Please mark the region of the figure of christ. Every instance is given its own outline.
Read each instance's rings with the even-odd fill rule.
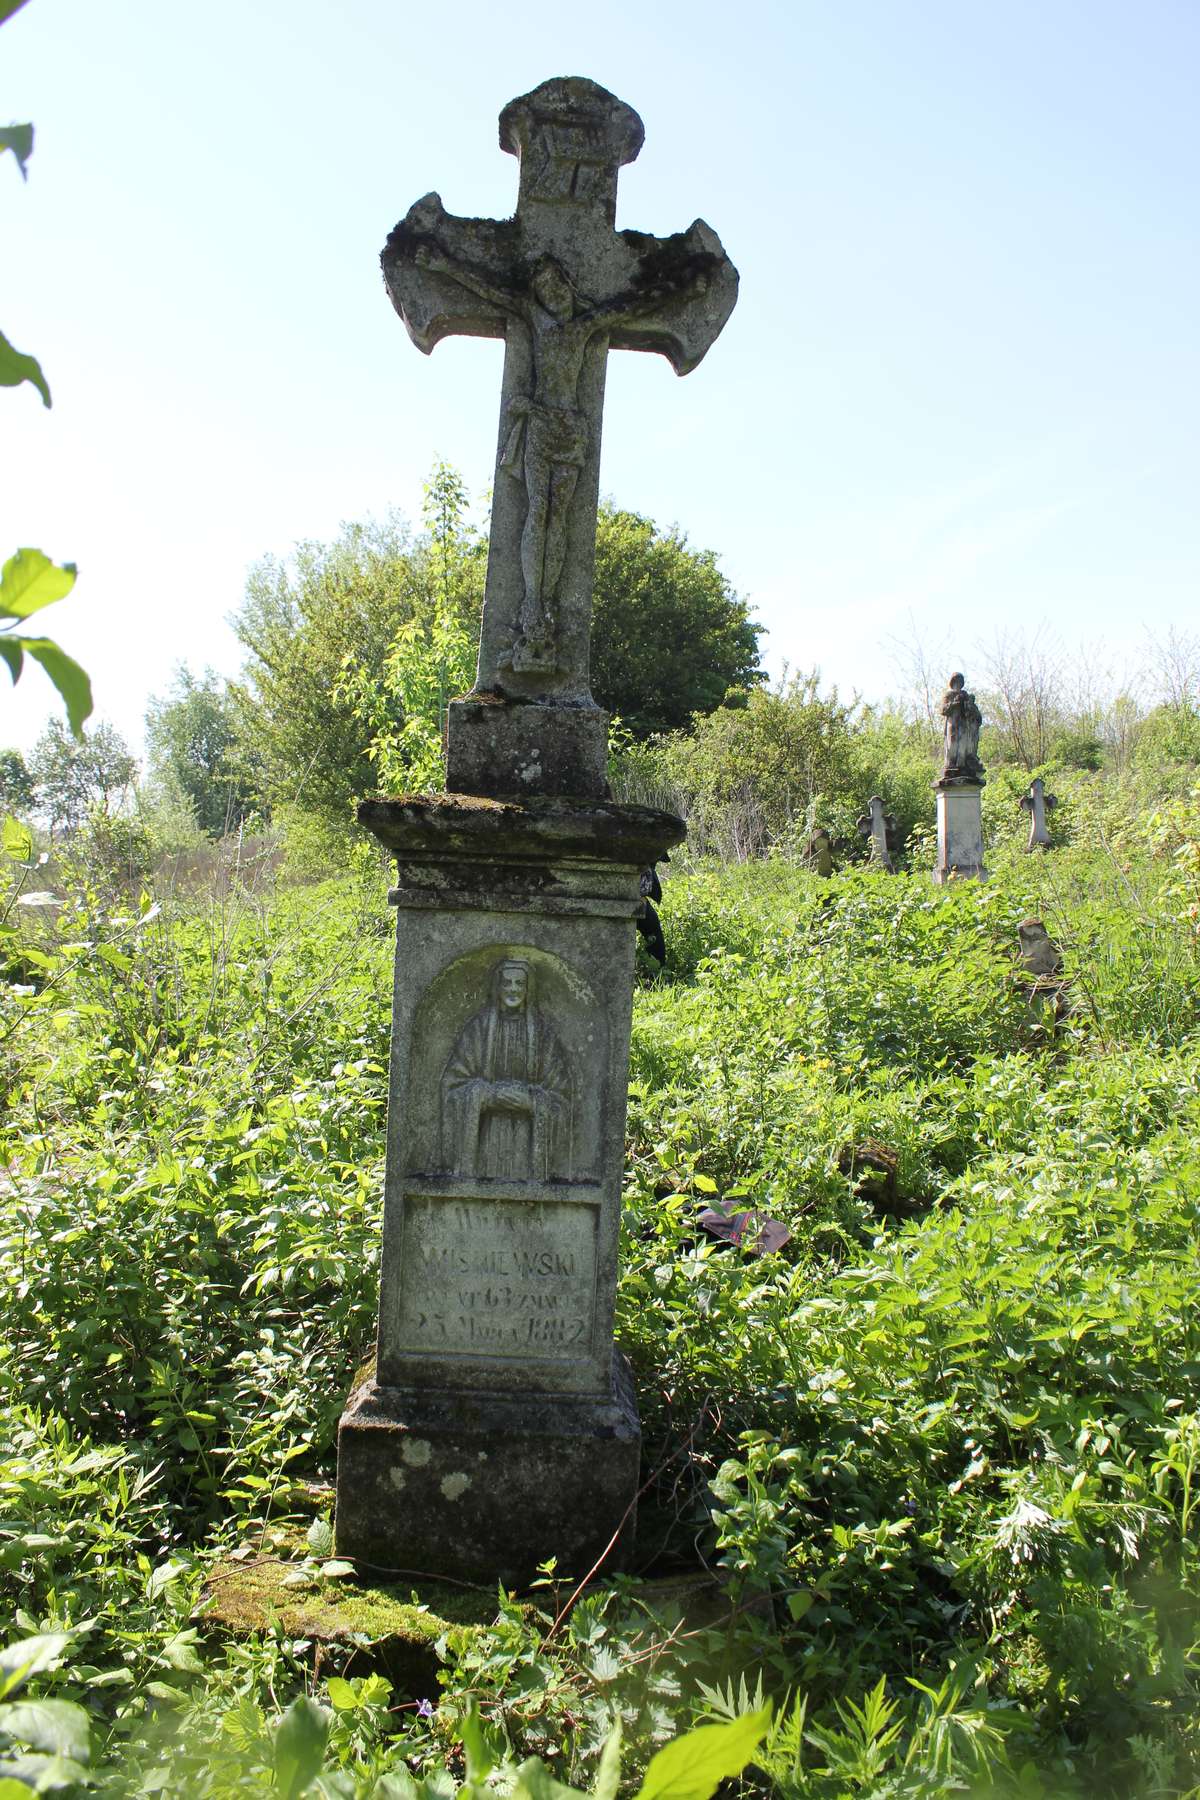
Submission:
[[[491,1002],[465,1024],[446,1063],[441,1083],[442,1160],[445,1168],[468,1178],[489,1177],[539,1181],[570,1176],[571,1138],[571,1081],[566,1056],[551,1026],[533,1004],[531,967],[524,960],[512,959],[500,962],[493,973]]]
[[[566,555],[570,507],[591,443],[591,425],[579,402],[579,385],[588,346],[598,334],[609,332],[618,321],[657,311],[665,300],[705,291],[708,275],[692,272],[672,286],[657,285],[595,305],[583,304],[561,264],[547,254],[533,266],[526,289],[501,287],[472,265],[423,244],[416,253],[416,264],[452,280],[522,322],[530,335],[534,391],[509,403],[511,424],[499,465],[525,482],[527,510],[520,544],[524,595],[520,615],[520,635],[511,652],[511,665],[516,671],[553,673],[557,666],[554,605]]]

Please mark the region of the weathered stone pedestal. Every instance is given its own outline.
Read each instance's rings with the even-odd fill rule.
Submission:
[[[681,820],[649,809],[547,798],[511,801],[452,796],[364,802],[359,820],[398,857],[397,938],[378,1354],[375,1376],[352,1395],[339,1427],[337,1552],[372,1567],[520,1586],[553,1556],[561,1573],[583,1577],[618,1532],[629,1541],[638,1484],[640,1431],[632,1383],[612,1339],[639,873],[684,836]]]
[[[984,862],[981,804],[982,782],[944,779],[935,784],[937,816],[937,859],[933,879],[939,886],[953,880],[973,879],[984,881],[988,878]]]

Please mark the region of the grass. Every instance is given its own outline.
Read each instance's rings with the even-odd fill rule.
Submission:
[[[87,1708],[94,1784],[104,1794],[278,1792],[278,1718],[296,1694],[331,1705],[323,1792],[387,1796],[409,1777],[458,1781],[470,1708],[510,1759],[541,1755],[560,1780],[588,1784],[614,1718],[624,1727],[627,1780],[672,1733],[774,1700],[776,1721],[742,1782],[795,1797],[973,1792],[1185,1796],[1200,1784],[1200,1320],[1195,1303],[1200,1235],[1200,979],[1185,832],[1027,859],[1000,842],[989,885],[936,894],[925,877],[849,872],[825,883],[785,860],[675,874],[663,904],[669,968],[640,984],[635,1011],[618,1331],[636,1369],[647,1445],[642,1573],[719,1568],[731,1607],[698,1621],[636,1576],[604,1584],[554,1628],[565,1570],[520,1603],[501,1594],[471,1629],[435,1633],[440,1685],[430,1696],[394,1668],[388,1685],[286,1605],[248,1637],[215,1634],[203,1594],[218,1560],[281,1531],[299,1561],[314,1485],[332,1476],[336,1418],[374,1330],[391,953],[383,877],[373,870],[306,890],[152,900],[80,888],[26,942],[38,980],[1,990],[0,1258],[6,1328],[0,1371],[0,1640],[54,1632],[63,1640],[31,1691]],[[1014,975],[1015,925],[1028,913],[1045,917],[1075,976],[1072,1013],[1052,1032],[1032,1019]],[[790,1233],[781,1251],[761,1256],[710,1237],[699,1214],[713,1204],[762,1212]],[[884,1152],[885,1182],[862,1180],[862,1147]]]

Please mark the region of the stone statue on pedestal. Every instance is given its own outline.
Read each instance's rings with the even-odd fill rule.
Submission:
[[[979,736],[983,718],[973,694],[966,690],[963,673],[952,673],[941,707],[944,723],[944,765],[941,779],[946,782],[970,782],[983,784],[984,770],[978,754]]]

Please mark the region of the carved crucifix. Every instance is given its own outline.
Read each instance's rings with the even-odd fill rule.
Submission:
[[[715,234],[701,221],[666,239],[614,228],[618,170],[640,150],[644,130],[636,113],[596,83],[575,77],[554,79],[510,103],[500,115],[500,145],[520,158],[519,201],[514,219],[501,221],[450,216],[435,192],[416,202],[389,237],[381,258],[388,293],[418,348],[427,353],[447,334],[502,337],[506,346],[488,564],[475,696],[579,708],[590,707],[589,640],[605,368],[609,347],[659,351],[681,375],[695,368],[717,336],[736,302],[738,276]]]

